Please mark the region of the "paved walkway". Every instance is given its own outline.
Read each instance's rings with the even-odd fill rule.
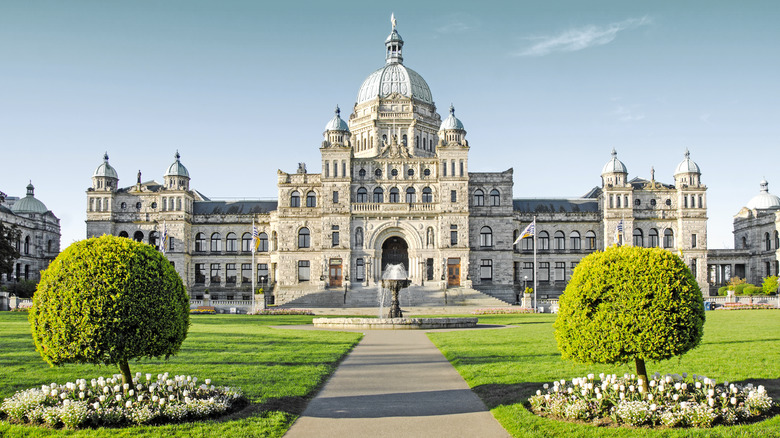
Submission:
[[[423,330],[370,330],[339,367],[317,396],[313,400],[284,437],[336,437],[340,438],[359,437],[473,437],[488,438],[509,436],[466,383],[427,337]]]

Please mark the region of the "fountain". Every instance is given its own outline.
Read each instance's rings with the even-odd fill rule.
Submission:
[[[399,293],[401,289],[409,286],[410,282],[403,264],[387,265],[382,277],[382,287],[389,289],[392,295],[391,298],[391,306],[388,314],[388,318],[402,318],[403,316],[400,306],[399,299]]]
[[[463,318],[451,317],[429,318],[404,318],[400,308],[399,295],[400,290],[409,286],[410,282],[403,264],[387,266],[382,276],[381,285],[377,292],[379,307],[379,318],[313,318],[314,327],[341,329],[426,329],[449,328],[471,328],[476,327],[478,318]],[[390,290],[392,295],[390,307],[387,317],[382,317],[384,305],[384,290]]]

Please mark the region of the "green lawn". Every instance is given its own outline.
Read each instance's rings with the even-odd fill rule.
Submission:
[[[561,359],[553,334],[554,315],[501,315],[479,316],[480,323],[509,324],[511,329],[459,331],[431,333],[430,338],[452,363],[476,393],[481,397],[504,427],[515,437],[540,437],[561,436],[584,437],[637,437],[780,437],[780,416],[750,425],[704,429],[659,430],[619,428],[598,428],[590,425],[560,422],[535,416],[524,407],[525,400],[544,384],[558,379],[584,376],[588,373],[634,373],[633,366],[578,365]],[[776,402],[780,402],[780,310],[752,310],[748,311],[715,311],[706,313],[705,333],[701,345],[682,357],[656,363],[648,363],[648,372],[701,374],[722,381],[763,383]]]
[[[131,363],[131,371],[193,375],[202,380],[209,377],[216,385],[241,387],[252,403],[249,407],[224,420],[155,427],[69,431],[54,431],[36,427],[14,426],[0,421],[0,436],[107,436],[147,436],[151,437],[196,436],[225,438],[279,436],[283,435],[317,389],[334,370],[340,360],[360,340],[361,334],[320,331],[271,329],[269,325],[307,324],[311,322],[312,316],[192,315],[189,333],[178,355],[168,361],[146,360]],[[80,378],[91,379],[102,375],[108,376],[117,372],[114,367],[86,365],[69,365],[53,368],[41,360],[33,345],[26,313],[0,312],[0,399],[13,395],[16,391],[54,382],[62,383]]]

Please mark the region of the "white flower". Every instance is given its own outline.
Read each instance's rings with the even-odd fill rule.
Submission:
[[[619,396],[622,401],[625,397],[625,395],[622,391],[619,395]]]
[[[122,396],[118,394],[117,393],[116,397],[115,397],[117,401],[121,401],[122,400]]]
[[[763,394],[765,391],[765,387],[763,385],[759,385],[757,390],[759,394]]]
[[[711,398],[708,398],[707,402],[710,407],[714,407],[715,400]]]
[[[597,400],[601,400],[602,396],[602,394],[601,393],[597,393],[596,396]]]
[[[83,391],[79,393],[79,398],[82,399],[85,397],[85,393]]]
[[[139,395],[137,398],[138,402],[142,402],[144,398],[144,396],[143,395]]]
[[[657,409],[657,405],[653,403],[654,404],[651,404],[649,408],[650,408],[651,411],[655,411]]]
[[[571,387],[567,389],[568,394],[573,394],[573,387],[572,389]]]
[[[160,406],[163,406],[165,403],[165,399],[163,398],[162,397],[159,401]]]
[[[95,409],[95,410],[99,409],[100,405],[98,402],[96,402],[92,404],[93,409]]]
[[[702,385],[701,386],[701,382],[697,382],[699,381],[695,382],[695,387],[696,389],[700,389]]]
[[[102,403],[106,401],[106,396],[102,395],[100,395],[99,398],[100,403]]]
[[[546,382],[543,386],[543,387],[545,390],[549,388],[549,386]]]
[[[127,408],[131,408],[132,406],[132,401],[128,400],[125,404],[125,405]]]
[[[126,384],[123,384],[123,388],[124,390],[128,390],[130,385],[128,383],[124,383]]]
[[[537,396],[540,396],[541,394],[541,390],[537,390],[536,393]]]
[[[605,375],[604,373],[600,373],[599,376],[601,380],[604,380],[605,379]]]
[[[55,389],[53,390],[52,390],[50,394],[51,394],[52,397],[57,397],[58,393],[59,392]]]
[[[167,391],[169,392],[173,392],[173,387],[171,386],[167,386]]]
[[[732,397],[730,400],[730,401],[732,405],[736,405],[737,403],[737,399],[736,397]]]
[[[673,400],[676,401],[679,399],[679,395],[678,394],[674,394],[672,397]]]
[[[629,386],[629,391],[632,392],[636,391],[635,390],[635,387],[632,385]]]
[[[153,395],[151,400],[154,402],[157,402],[159,399],[159,397],[155,395]]]
[[[708,396],[711,397],[715,395],[715,393],[714,389],[709,389],[708,392]]]
[[[119,385],[115,385],[117,386],[114,386],[113,390],[115,391],[113,392],[118,392],[122,389],[121,388]]]
[[[174,401],[175,400],[175,396],[173,395],[169,395],[168,399],[171,401]]]
[[[128,393],[128,395],[132,397],[133,395],[134,397],[134,390],[129,390]]]
[[[67,397],[67,393],[61,393],[60,396],[61,399],[65,400]]]
[[[675,390],[679,391],[681,388],[681,383],[677,382],[679,383],[675,383],[674,386]]]
[[[647,395],[647,399],[651,401],[652,401],[654,397],[652,393],[648,393]]]
[[[595,377],[595,375],[591,373],[592,374],[588,374],[587,376],[588,380],[593,380]]]
[[[145,374],[145,377],[147,381],[150,381],[152,376],[150,373],[146,373],[148,374]]]
[[[136,389],[140,391],[141,389],[142,391],[143,385],[139,383],[139,384],[136,385]]]
[[[650,380],[649,385],[649,387],[655,387],[656,383],[656,381],[654,380]]]
[[[667,375],[665,379],[666,383],[671,383],[672,381],[672,377],[669,375]]]

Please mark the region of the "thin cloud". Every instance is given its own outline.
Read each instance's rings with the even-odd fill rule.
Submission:
[[[570,52],[582,50],[591,47],[608,44],[614,40],[619,32],[643,26],[651,23],[651,19],[647,17],[628,19],[601,27],[593,25],[568,30],[558,35],[526,38],[535,42],[529,47],[515,54],[515,56],[543,56],[555,52]]]
[[[434,29],[436,37],[446,35],[466,32],[480,27],[480,21],[466,14],[462,14],[456,13],[442,18],[438,24]]]
[[[645,118],[645,114],[638,112],[633,108],[626,107],[621,105],[618,105],[617,109],[612,113],[617,116],[618,120],[622,122],[632,122],[641,120]]]
[[[470,29],[470,26],[463,22],[464,21],[456,20],[449,23],[443,25],[436,28],[436,32],[441,34],[445,34],[458,33],[466,31]]]

